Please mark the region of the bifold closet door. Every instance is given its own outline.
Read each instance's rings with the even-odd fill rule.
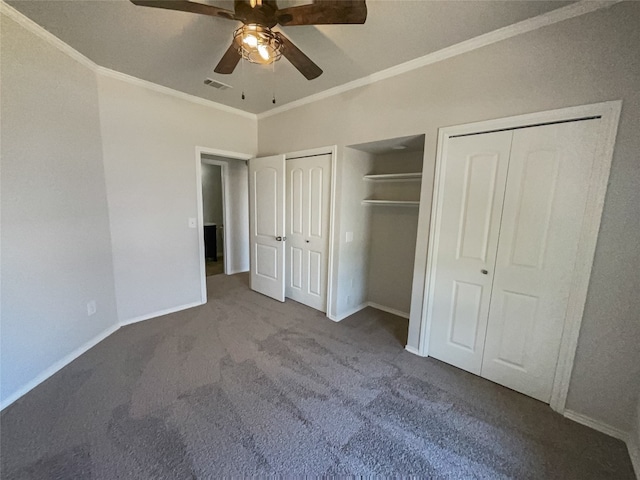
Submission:
[[[599,120],[594,119],[514,130],[513,141],[504,203],[481,376],[545,402],[550,401],[568,302],[595,154]]]
[[[250,248],[250,274],[251,288],[258,292],[283,302],[285,297],[284,247],[285,227],[284,229],[285,207],[285,159],[284,154],[270,157],[257,158],[249,160],[249,184]]]
[[[330,206],[331,160],[331,154],[286,160],[287,184],[287,207],[286,278],[286,296],[294,300],[324,312],[326,308]]]
[[[436,244],[434,250],[435,280],[430,303],[431,326],[429,346],[429,355],[479,375],[481,370],[483,350],[491,293],[491,284],[499,233],[500,220],[512,138],[512,131],[452,138],[448,141],[446,154],[441,167],[436,216]]]

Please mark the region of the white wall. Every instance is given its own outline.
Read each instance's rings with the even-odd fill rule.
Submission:
[[[226,249],[228,271],[224,273],[231,274],[248,271],[250,267],[249,248],[249,231],[248,166],[244,160],[232,159],[211,155],[203,154],[202,159],[214,160],[226,163],[227,179],[227,194],[228,201],[226,206],[227,212],[226,224],[224,225],[228,242]]]
[[[1,292],[2,304],[0,354],[2,369],[0,388],[0,403],[4,406],[55,370],[50,368],[67,359],[89,342],[117,324],[110,236],[101,144],[97,85],[95,73],[64,54],[3,15],[1,22],[1,153]],[[87,317],[87,303],[96,300],[97,314]]]
[[[217,226],[222,225],[223,221],[222,186],[221,166],[209,164],[202,162],[202,182],[203,204],[203,217],[205,223],[216,223]]]
[[[368,260],[370,245],[370,210],[361,204],[362,199],[368,197],[369,185],[362,180],[363,175],[369,173],[372,165],[373,155],[349,148],[344,148],[336,154],[345,160],[337,164],[336,181],[336,212],[338,216],[334,236],[334,270],[336,277],[333,284],[333,305],[329,305],[329,313],[335,318],[342,318],[367,302],[368,282]],[[346,232],[353,232],[353,242],[346,243]]]
[[[570,409],[619,429],[629,431],[636,404],[640,374],[640,325],[638,321],[640,281],[640,159],[640,50],[640,2],[624,2],[602,10],[528,33],[416,70],[282,113],[259,120],[260,155],[300,150],[333,144],[338,144],[338,171],[344,169],[343,146],[426,132],[424,174],[421,197],[431,196],[432,183],[427,177],[433,174],[438,127],[616,99],[624,100],[607,196],[567,405]],[[426,249],[421,247],[416,252],[413,306],[423,289]],[[429,211],[420,208],[419,235],[428,236]],[[411,322],[409,344],[417,348],[419,324]],[[338,197],[347,195],[351,186],[344,182],[338,184]],[[342,221],[336,235],[342,244],[345,225]]]
[[[118,315],[121,322],[127,322],[170,309],[201,302],[198,229],[188,228],[188,218],[197,218],[196,146],[254,155],[257,149],[256,123],[253,119],[183,100],[116,79],[100,76],[98,80],[105,170],[112,241]]]

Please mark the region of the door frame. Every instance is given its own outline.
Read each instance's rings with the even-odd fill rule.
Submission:
[[[331,170],[329,220],[329,240],[327,262],[327,295],[325,309],[325,315],[330,319],[330,308],[333,302],[334,270],[334,252],[335,216],[336,204],[335,200],[336,196],[336,187],[337,149],[337,145],[321,147],[311,149],[287,153],[285,155],[285,162],[290,159],[308,157],[329,154],[331,155]]]
[[[438,134],[433,195],[430,208],[430,222],[428,239],[417,241],[427,241],[427,261],[425,275],[425,284],[421,306],[418,355],[429,356],[428,348],[432,319],[428,317],[434,286],[434,253],[438,239],[438,201],[441,191],[442,160],[446,158],[449,138],[460,135],[486,133],[499,130],[536,126],[542,124],[600,117],[601,123],[587,201],[572,280],[571,290],[566,313],[550,403],[552,410],[564,413],[584,310],[610,171],[622,102],[618,100],[540,112],[440,128]]]
[[[228,210],[230,203],[229,195],[230,193],[228,171],[228,165],[223,161],[202,159],[203,154],[227,158],[230,160],[237,160],[246,161],[254,157],[254,155],[237,152],[232,152],[218,149],[196,146],[195,150],[196,170],[197,214],[198,244],[199,254],[201,285],[201,295],[203,304],[207,302],[206,276],[204,236],[204,222],[202,180],[202,162],[221,166],[222,184],[223,220],[223,257],[225,274],[230,271],[229,262],[229,257],[227,254],[227,245],[229,244],[227,222],[230,215]]]

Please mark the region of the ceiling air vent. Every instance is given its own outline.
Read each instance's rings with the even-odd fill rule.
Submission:
[[[220,90],[225,90],[230,88],[234,88],[232,86],[221,82],[210,78],[206,78],[203,83],[209,86]]]

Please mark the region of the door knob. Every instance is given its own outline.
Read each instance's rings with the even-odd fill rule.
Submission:
[[[279,242],[283,240],[281,236],[277,236],[277,237],[275,238],[277,242],[278,240]]]
[[[310,243],[310,241],[309,240],[305,240],[306,243]]]
[[[482,269],[481,272],[481,273],[486,275],[487,273],[488,275],[488,271],[486,269]]]

